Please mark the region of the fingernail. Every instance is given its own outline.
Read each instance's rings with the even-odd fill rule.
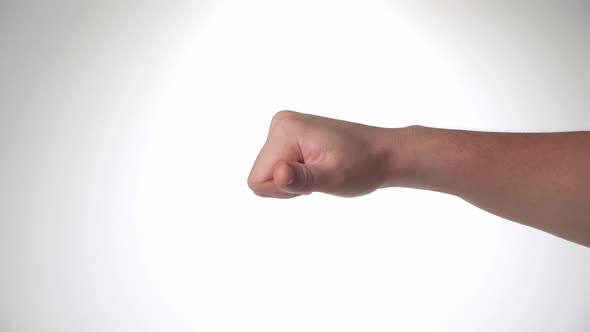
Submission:
[[[291,185],[294,181],[293,175],[289,175],[289,176],[288,180],[287,185]]]

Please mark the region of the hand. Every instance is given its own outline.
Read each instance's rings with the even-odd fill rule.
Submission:
[[[248,185],[258,196],[281,198],[289,198],[313,192],[320,192],[345,197],[361,196],[372,192],[384,185],[392,171],[390,164],[391,154],[388,132],[385,128],[376,127],[289,111],[280,111],[273,117],[267,139],[254,164],[248,178]]]

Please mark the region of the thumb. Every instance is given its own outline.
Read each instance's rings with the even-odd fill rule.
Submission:
[[[297,162],[290,162],[280,161],[275,167],[273,176],[274,176],[275,185],[284,192],[295,194],[307,194],[316,191],[320,191],[325,178],[326,177],[318,165],[310,165]]]

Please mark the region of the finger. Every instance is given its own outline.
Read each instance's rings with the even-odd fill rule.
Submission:
[[[298,194],[288,193],[281,190],[277,188],[272,179],[271,180],[258,184],[253,191],[256,195],[261,197],[282,198],[291,198],[299,196]]]
[[[279,160],[298,160],[299,156],[296,147],[287,146],[274,141],[269,141],[264,145],[256,159],[248,177],[248,185],[255,193],[264,194],[273,197],[284,197],[286,193],[277,188],[273,181],[274,173],[274,168]]]
[[[295,194],[308,194],[315,191],[321,191],[327,177],[325,171],[318,165],[309,165],[297,162],[291,162],[279,161],[275,167],[273,173],[274,182],[277,188],[286,193]]]

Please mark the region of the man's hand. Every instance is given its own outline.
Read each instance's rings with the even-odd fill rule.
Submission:
[[[390,138],[385,139],[386,129],[290,111],[280,111],[273,117],[267,139],[255,162],[248,178],[249,187],[259,196],[281,198],[289,198],[313,192],[321,192],[344,197],[350,197],[364,195],[382,187],[395,169],[391,164],[392,152],[389,146]]]
[[[442,129],[417,126],[388,129],[282,110],[274,116],[267,140],[254,164],[248,179],[249,186],[258,196],[288,198],[313,192],[321,192],[344,197],[351,197],[367,194],[379,188],[399,186],[443,192],[457,196],[472,204],[501,217],[527,225],[590,247],[590,132],[536,133],[497,133]]]

